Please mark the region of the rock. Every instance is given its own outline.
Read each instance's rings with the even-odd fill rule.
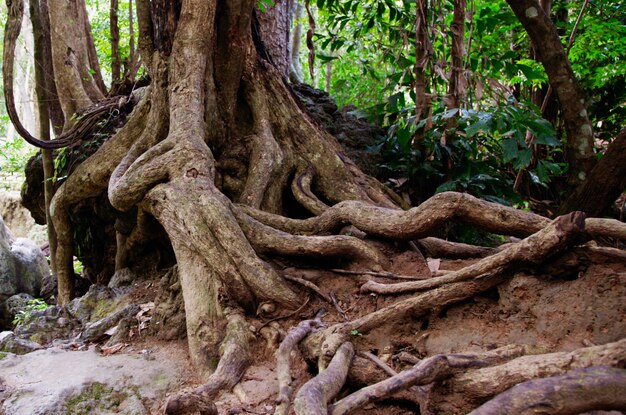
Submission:
[[[10,297],[16,294],[25,293],[34,296],[39,296],[43,278],[50,275],[50,270],[47,261],[40,248],[31,241],[23,238],[14,239],[11,232],[0,217],[0,327],[9,325],[12,317],[8,315],[4,302]]]
[[[140,311],[140,307],[136,304],[132,304],[125,307],[125,308],[114,313],[95,322],[86,324],[84,329],[80,336],[81,341],[95,341],[104,336],[106,331],[118,324],[123,319],[135,315]]]
[[[0,360],[0,372],[3,386],[0,390],[0,413],[10,415],[24,414],[35,415],[69,415],[88,414],[92,415],[119,414],[140,414],[157,413],[166,392],[178,386],[182,381],[185,372],[180,363],[161,354],[154,360],[147,361],[140,356],[120,354],[101,356],[92,348],[86,351],[64,351],[55,347],[21,356],[8,356]]]
[[[67,309],[71,315],[77,319],[83,324],[85,324],[91,321],[93,316],[97,319],[104,317],[114,310],[113,304],[114,292],[107,287],[96,285],[92,285],[86,294],[73,300],[68,304]]]
[[[65,308],[60,306],[51,306],[43,310],[33,310],[25,321],[17,325],[14,330],[16,335],[21,338],[31,340],[43,345],[51,344],[55,340],[59,339],[63,340],[67,340],[75,337],[80,327],[80,322],[71,316]]]
[[[43,347],[41,345],[32,341],[27,340],[19,338],[13,332],[9,331],[5,331],[0,333],[0,352],[5,352],[20,355],[32,352],[40,349]]]
[[[12,320],[20,311],[24,311],[27,307],[30,301],[34,300],[34,297],[29,294],[25,293],[20,293],[8,298],[5,302],[5,306],[9,316]]]
[[[115,273],[109,282],[108,287],[111,288],[117,288],[130,285],[136,278],[136,276],[134,272],[128,268],[124,268],[115,272]]]

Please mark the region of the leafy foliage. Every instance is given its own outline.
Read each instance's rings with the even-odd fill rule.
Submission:
[[[20,310],[15,316],[12,322],[12,324],[16,325],[23,324],[29,321],[32,316],[33,312],[47,309],[51,305],[49,305],[42,299],[33,299],[29,300],[24,310]]]

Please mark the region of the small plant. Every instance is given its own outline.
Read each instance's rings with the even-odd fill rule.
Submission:
[[[361,337],[364,335],[357,330],[358,329],[354,329],[350,331],[351,335]]]
[[[22,324],[28,321],[31,317],[34,311],[44,310],[51,306],[42,299],[33,299],[28,301],[26,306],[24,310],[19,311],[15,316],[12,322],[15,326]]]
[[[75,257],[74,256],[73,263],[73,269],[75,274],[81,275],[84,269],[84,265],[83,264],[80,260]]]

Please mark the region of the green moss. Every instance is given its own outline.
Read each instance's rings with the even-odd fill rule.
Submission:
[[[0,360],[1,360],[7,357],[9,355],[7,354],[9,353],[0,351]]]
[[[90,320],[95,321],[99,320],[113,313],[119,309],[123,306],[125,301],[121,299],[117,299],[113,300],[104,299],[99,301],[95,302],[91,316]]]
[[[66,405],[67,415],[84,415],[99,412],[98,409],[111,410],[115,410],[129,395],[124,392],[118,392],[104,384],[96,382],[87,387],[82,393],[68,400]]]

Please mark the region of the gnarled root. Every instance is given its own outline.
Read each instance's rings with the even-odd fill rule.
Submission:
[[[217,415],[217,410],[213,402],[218,393],[223,389],[228,389],[233,387],[238,383],[250,363],[250,349],[251,333],[243,315],[239,312],[231,311],[227,318],[228,324],[225,337],[221,345],[221,357],[216,370],[208,379],[205,385],[190,391],[181,393],[169,398],[166,404],[165,414],[180,415],[196,411],[204,415]]]
[[[481,367],[520,355],[526,349],[521,346],[507,346],[496,350],[480,354],[472,354],[462,355],[458,354],[446,355],[436,355],[417,363],[411,368],[375,384],[363,388],[340,400],[331,406],[329,411],[330,415],[344,415],[366,404],[395,394],[414,385],[425,385],[445,379],[465,369],[473,367]]]
[[[541,379],[532,380],[519,384],[496,397],[470,413],[470,415],[501,415],[510,414],[529,415],[537,413],[537,409],[541,407],[541,413],[548,415],[559,415],[576,414],[594,410],[626,410],[626,370],[608,367],[593,367],[572,370],[563,375]]]
[[[572,369],[599,366],[621,367],[626,359],[626,339],[609,344],[578,349],[572,352],[562,352],[546,354],[522,356],[500,365],[472,370],[454,376],[441,385],[432,389],[424,407],[422,413],[427,414],[450,413],[455,414],[468,412],[492,397],[501,393],[517,384],[533,379],[539,376],[556,376],[561,375]]]
[[[294,408],[297,415],[320,415],[328,413],[328,403],[342,388],[346,379],[351,361],[354,355],[354,348],[351,342],[344,342],[338,349],[328,367],[315,377],[302,386],[298,392],[294,401]]]
[[[369,281],[361,287],[361,292],[365,293],[390,294],[395,294],[432,288],[448,283],[457,282],[486,275],[499,275],[512,267],[527,264],[537,265],[549,257],[563,251],[575,243],[580,241],[584,228],[585,221],[583,212],[575,212],[558,218],[549,225],[520,242],[460,270],[443,276],[420,281],[416,281],[391,284],[381,284],[373,281]]]
[[[276,408],[275,415],[286,415],[289,409],[293,392],[292,383],[292,378],[290,372],[290,355],[293,350],[313,329],[321,324],[320,319],[304,320],[294,328],[290,330],[286,337],[280,344],[277,357],[277,374],[279,389]]]

